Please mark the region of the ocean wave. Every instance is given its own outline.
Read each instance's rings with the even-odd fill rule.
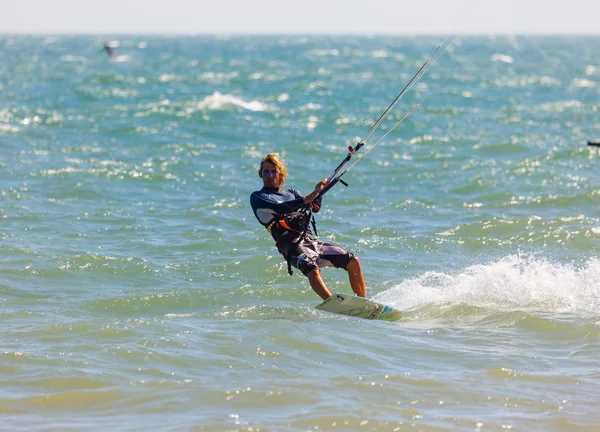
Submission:
[[[86,307],[91,311],[98,313],[100,312],[118,316],[138,316],[142,314],[154,316],[162,316],[166,318],[171,318],[179,316],[186,316],[203,312],[214,313],[214,309],[222,310],[228,308],[223,299],[217,298],[207,291],[187,291],[183,292],[169,291],[156,293],[141,295],[120,296],[108,297],[94,300],[87,303]]]
[[[501,88],[504,87],[516,88],[533,86],[552,87],[559,87],[561,84],[560,80],[553,77],[536,75],[524,76],[512,76],[509,75],[497,78],[493,80],[494,85]]]
[[[20,130],[20,128],[9,124],[0,124],[0,133],[18,133]]]
[[[583,103],[578,100],[570,100],[566,101],[558,101],[550,103],[545,103],[540,105],[539,108],[540,110],[548,112],[561,113],[572,110],[578,110],[583,107]]]
[[[391,304],[402,310],[413,310],[435,305],[453,310],[457,308],[482,308],[491,312],[520,310],[531,312],[573,313],[596,316],[600,307],[600,258],[594,257],[579,265],[558,263],[531,255],[508,255],[497,261],[472,266],[455,273],[429,272],[396,285],[376,296],[376,300]]]
[[[573,87],[582,88],[592,88],[596,87],[596,83],[593,81],[587,79],[581,78],[577,78],[572,81],[572,85]]]
[[[233,107],[238,107],[247,110],[255,112],[268,111],[269,106],[258,101],[254,100],[248,102],[239,97],[229,94],[222,94],[216,90],[212,95],[207,96],[197,103],[197,107],[199,110],[214,111],[221,111],[228,110]]]
[[[596,218],[576,214],[554,218],[533,214],[513,217],[494,217],[490,219],[466,223],[439,232],[437,234],[460,244],[466,243],[474,245],[481,245],[499,243],[509,245],[537,244],[544,246],[564,244],[567,240],[571,242],[573,247],[578,246],[580,242],[595,241],[600,221]],[[550,197],[528,200],[521,198],[517,200],[507,197],[511,204],[500,204],[493,207],[517,206],[523,212],[529,210],[535,213],[544,214],[544,209],[551,209],[558,205],[566,205],[576,203],[576,199]],[[492,211],[487,204],[475,200],[461,204],[467,209],[483,209],[477,211]]]
[[[514,63],[514,58],[508,55],[500,54],[496,54],[492,55],[491,60],[495,62],[501,62],[505,63],[510,64]]]

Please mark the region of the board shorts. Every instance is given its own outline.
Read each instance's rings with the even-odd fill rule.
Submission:
[[[321,267],[328,266],[345,269],[355,255],[336,245],[308,237],[297,243],[297,238],[292,241],[287,241],[282,247],[278,247],[279,251],[290,265],[298,269],[306,276],[312,271]]]

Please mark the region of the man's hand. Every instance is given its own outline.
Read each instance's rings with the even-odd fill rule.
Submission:
[[[315,191],[321,192],[324,187],[329,183],[329,179],[327,178],[326,178],[317,183],[315,187]]]
[[[315,199],[327,184],[330,181],[326,178],[317,183],[313,192],[312,192],[308,195],[304,197],[304,203],[310,203]]]

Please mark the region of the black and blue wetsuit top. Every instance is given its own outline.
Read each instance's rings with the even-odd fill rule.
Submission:
[[[250,201],[254,214],[259,222],[269,230],[272,236],[277,243],[290,231],[276,222],[287,216],[293,216],[294,213],[300,214],[305,206],[304,197],[298,190],[294,189],[281,190],[272,188],[263,187],[260,191],[256,191],[251,194]],[[320,205],[320,198],[314,202],[313,211],[317,212]],[[309,228],[306,234],[311,235],[312,233]]]

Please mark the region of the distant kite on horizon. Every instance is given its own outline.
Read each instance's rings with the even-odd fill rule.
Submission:
[[[106,52],[109,58],[113,58],[114,54],[114,52],[120,45],[118,41],[110,41],[104,43],[104,49]]]

